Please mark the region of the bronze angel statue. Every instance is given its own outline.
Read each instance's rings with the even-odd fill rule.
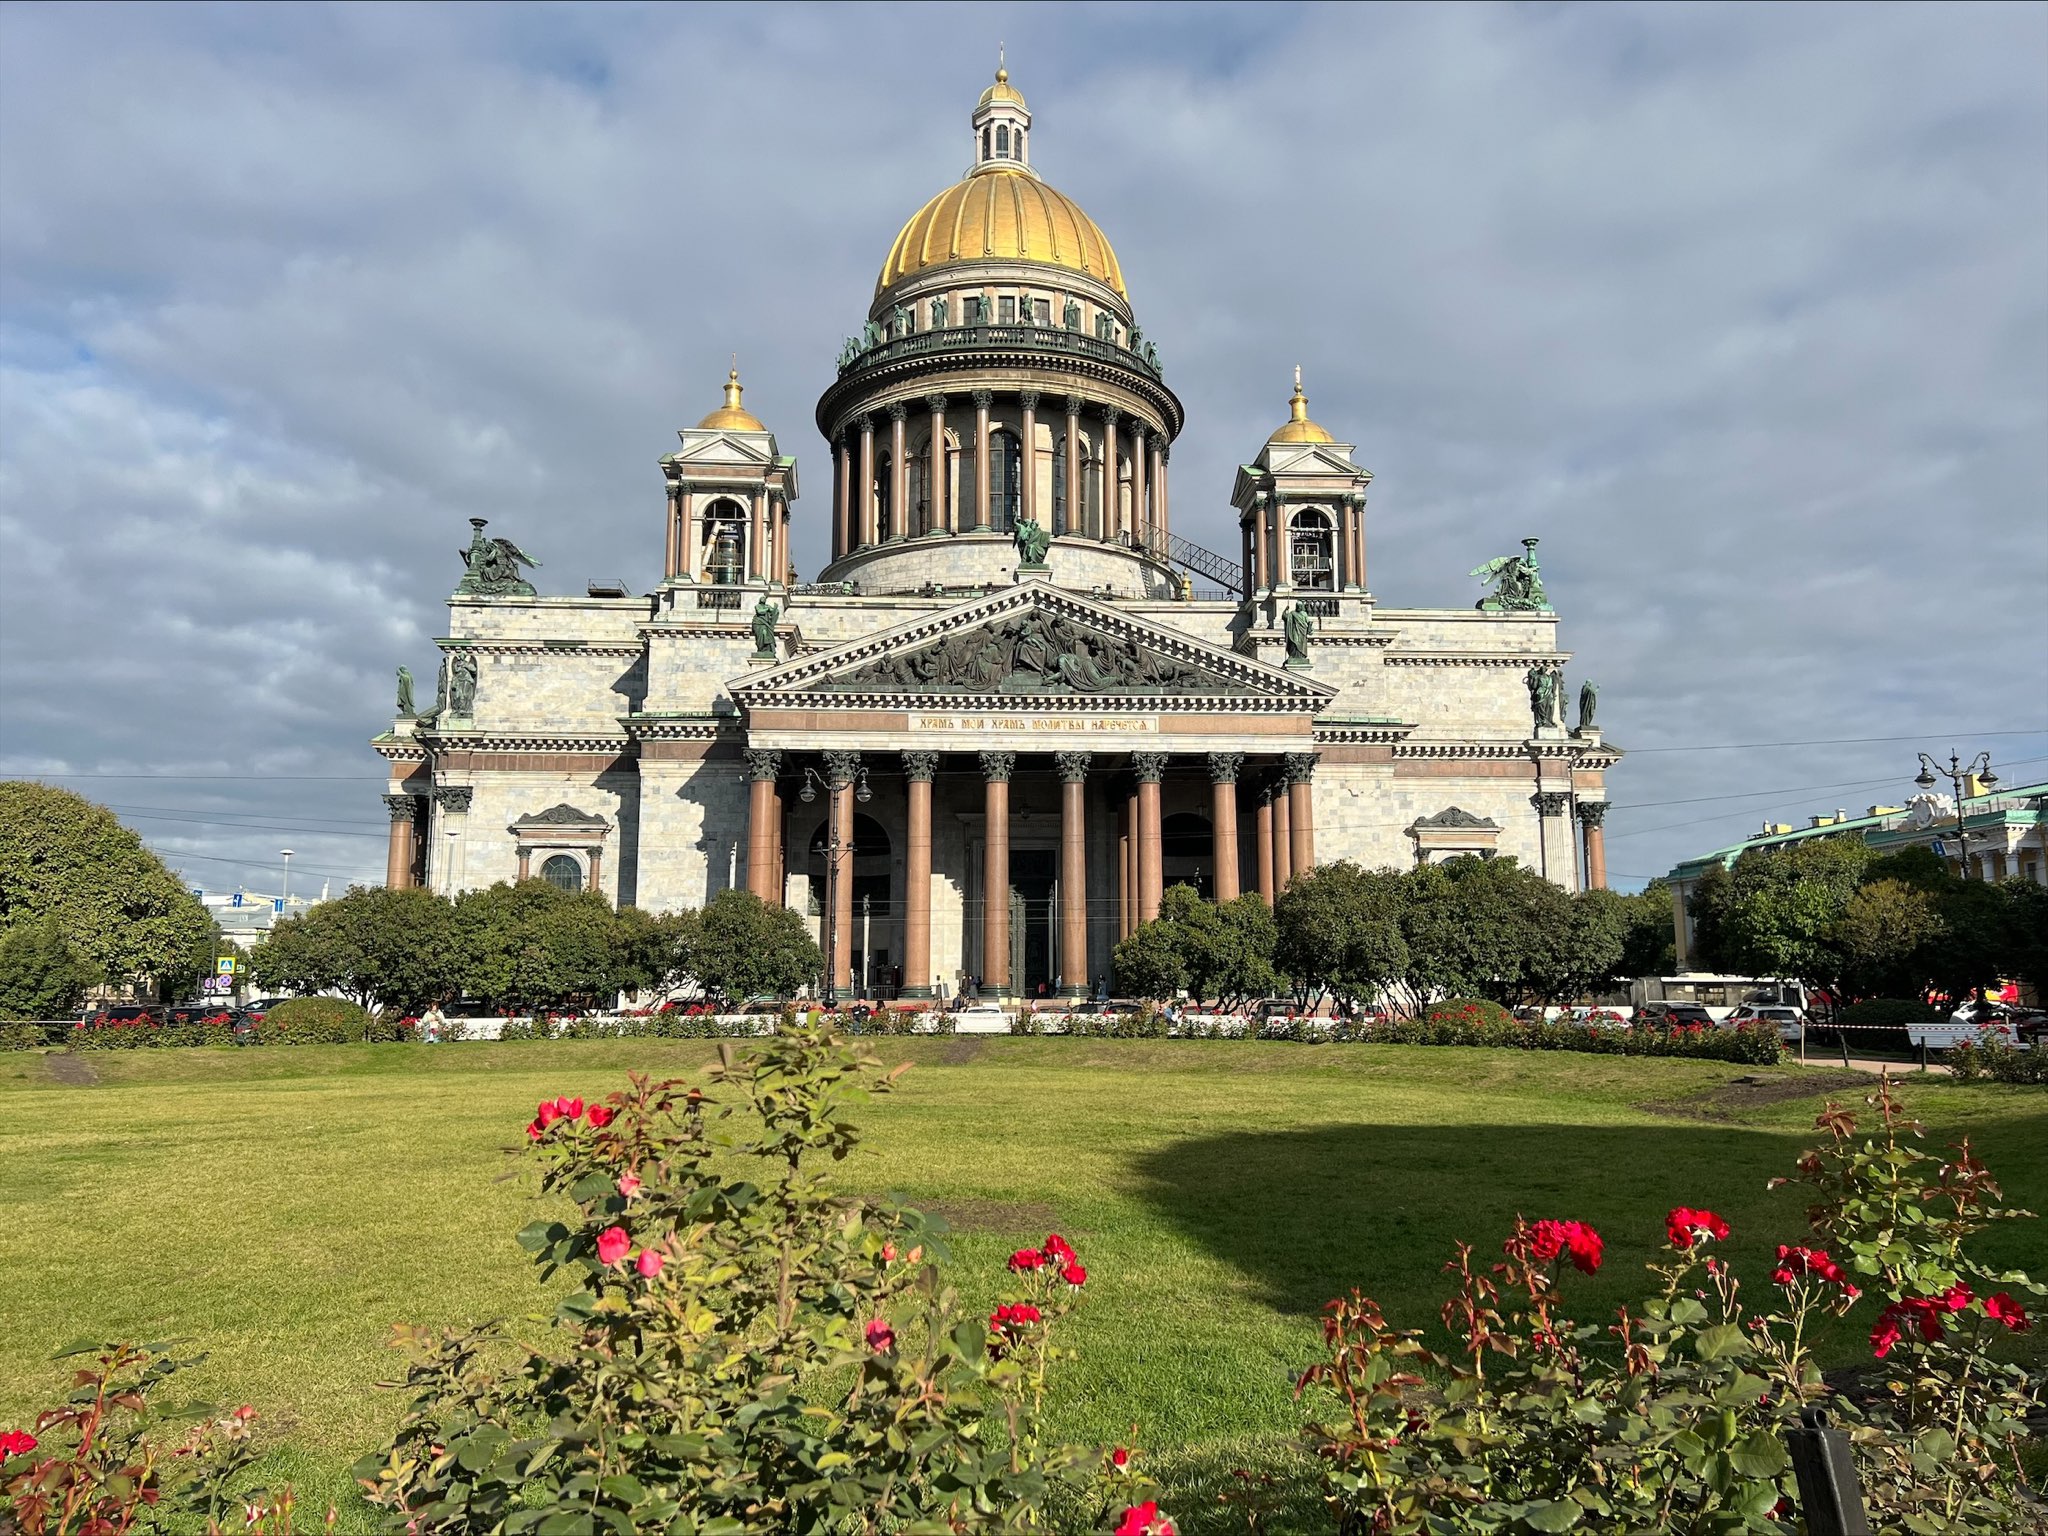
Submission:
[[[1549,609],[1535,552],[1537,538],[1526,538],[1521,541],[1526,549],[1525,556],[1505,556],[1487,562],[1470,573],[1472,577],[1495,585],[1495,590],[1474,606],[1481,611],[1540,611]]]
[[[487,537],[484,532],[488,520],[474,517],[469,520],[474,530],[470,547],[461,553],[467,572],[456,589],[458,595],[498,595],[535,596],[535,588],[520,575],[520,566],[538,568],[540,564],[508,539]]]

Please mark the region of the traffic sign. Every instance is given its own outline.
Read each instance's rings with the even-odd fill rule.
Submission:
[[[1940,839],[1935,839],[1932,844],[1932,850],[1937,858],[1946,858],[1946,851],[1944,841]]]
[[[283,897],[272,898],[273,913],[279,915],[283,914],[285,907],[285,901]]]
[[[220,975],[231,976],[235,969],[235,959],[231,956],[216,957],[216,973]]]
[[[244,897],[243,893],[238,891],[231,898],[231,906],[238,909],[244,905]]]

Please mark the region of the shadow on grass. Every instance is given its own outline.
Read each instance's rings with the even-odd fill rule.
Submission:
[[[1186,1139],[1145,1156],[1137,1164],[1145,1197],[1184,1235],[1244,1276],[1255,1300],[1286,1314],[1308,1314],[1355,1286],[1378,1298],[1406,1325],[1433,1323],[1445,1290],[1440,1268],[1461,1238],[1489,1262],[1517,1213],[1591,1221],[1608,1240],[1607,1261],[1600,1276],[1574,1283],[1573,1305],[1581,1317],[1597,1316],[1641,1288],[1641,1268],[1663,1240],[1663,1215],[1676,1204],[1711,1207],[1735,1224],[1734,1257],[1761,1257],[1805,1232],[1804,1203],[1793,1189],[1766,1194],[1766,1179],[1790,1170],[1810,1134],[1688,1125],[1593,1127],[1567,1125],[1432,1127],[1344,1124]]]

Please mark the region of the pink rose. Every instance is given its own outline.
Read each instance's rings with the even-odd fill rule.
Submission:
[[[661,1273],[665,1260],[661,1253],[652,1249],[643,1249],[637,1256],[635,1268],[642,1278],[653,1279]]]
[[[608,1266],[623,1260],[631,1246],[631,1237],[623,1227],[614,1225],[598,1235],[596,1249],[600,1262]]]

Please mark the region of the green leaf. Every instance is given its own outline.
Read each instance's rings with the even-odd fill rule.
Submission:
[[[1585,1513],[1584,1506],[1570,1500],[1537,1501],[1523,1507],[1520,1514],[1524,1522],[1536,1531],[1553,1532],[1568,1530],[1578,1523]]]
[[[1732,1324],[1721,1324],[1701,1331],[1692,1342],[1696,1354],[1702,1361],[1739,1357],[1752,1353],[1752,1347],[1739,1328]]]
[[[1766,1429],[1758,1428],[1728,1450],[1727,1455],[1730,1464],[1739,1475],[1752,1479],[1773,1479],[1789,1467],[1788,1455],[1778,1437]]]

